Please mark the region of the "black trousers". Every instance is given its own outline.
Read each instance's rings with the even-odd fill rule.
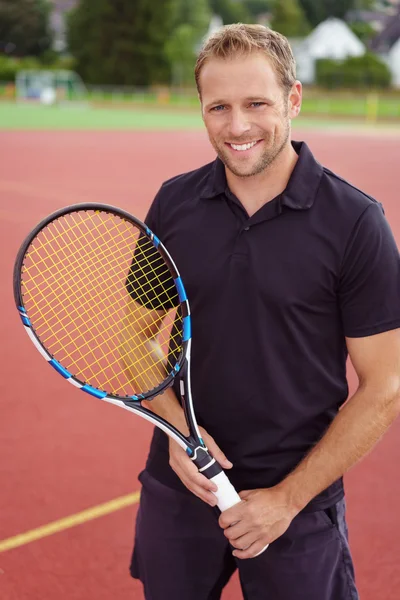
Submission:
[[[137,518],[135,542],[131,566],[131,575],[142,581],[146,600],[218,600],[224,588],[234,571],[238,569],[244,600],[358,600],[358,594],[355,586],[354,573],[348,542],[344,499],[327,510],[308,513],[300,513],[292,522],[288,530],[261,555],[253,559],[241,560],[233,558],[228,542],[218,524],[215,510],[194,496],[175,491],[156,480],[145,471],[139,476],[143,486]]]

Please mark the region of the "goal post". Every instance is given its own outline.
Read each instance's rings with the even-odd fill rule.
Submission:
[[[22,70],[17,73],[15,83],[16,98],[17,102],[25,102],[40,103],[46,105],[51,105],[59,103],[80,102],[84,101],[87,96],[87,92],[86,87],[80,77],[76,72],[67,70]]]

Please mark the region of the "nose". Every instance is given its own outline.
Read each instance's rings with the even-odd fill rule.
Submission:
[[[240,137],[251,129],[251,124],[249,123],[248,116],[240,110],[231,110],[229,129],[232,136],[236,138]]]

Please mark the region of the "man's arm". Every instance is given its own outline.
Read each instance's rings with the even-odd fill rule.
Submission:
[[[400,329],[362,338],[346,338],[347,345],[352,363],[358,376],[359,384],[357,391],[338,414],[322,439],[282,484],[291,498],[291,502],[297,510],[301,510],[318,494],[339,478],[371,450],[400,413]]]
[[[340,411],[322,438],[291,474],[274,488],[241,492],[240,497],[245,501],[225,512],[220,516],[220,523],[231,542],[237,548],[248,548],[244,551],[234,551],[238,558],[249,558],[256,555],[266,543],[271,543],[285,532],[294,517],[318,494],[339,478],[371,450],[400,413],[400,328],[368,337],[346,339],[350,357],[359,379],[359,385],[356,392]],[[232,528],[228,526],[238,521]]]

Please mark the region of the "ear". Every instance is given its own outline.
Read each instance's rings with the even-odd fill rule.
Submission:
[[[288,102],[289,118],[292,119],[296,118],[299,114],[301,109],[302,99],[302,85],[300,81],[296,80],[296,81],[293,85],[288,97]]]

